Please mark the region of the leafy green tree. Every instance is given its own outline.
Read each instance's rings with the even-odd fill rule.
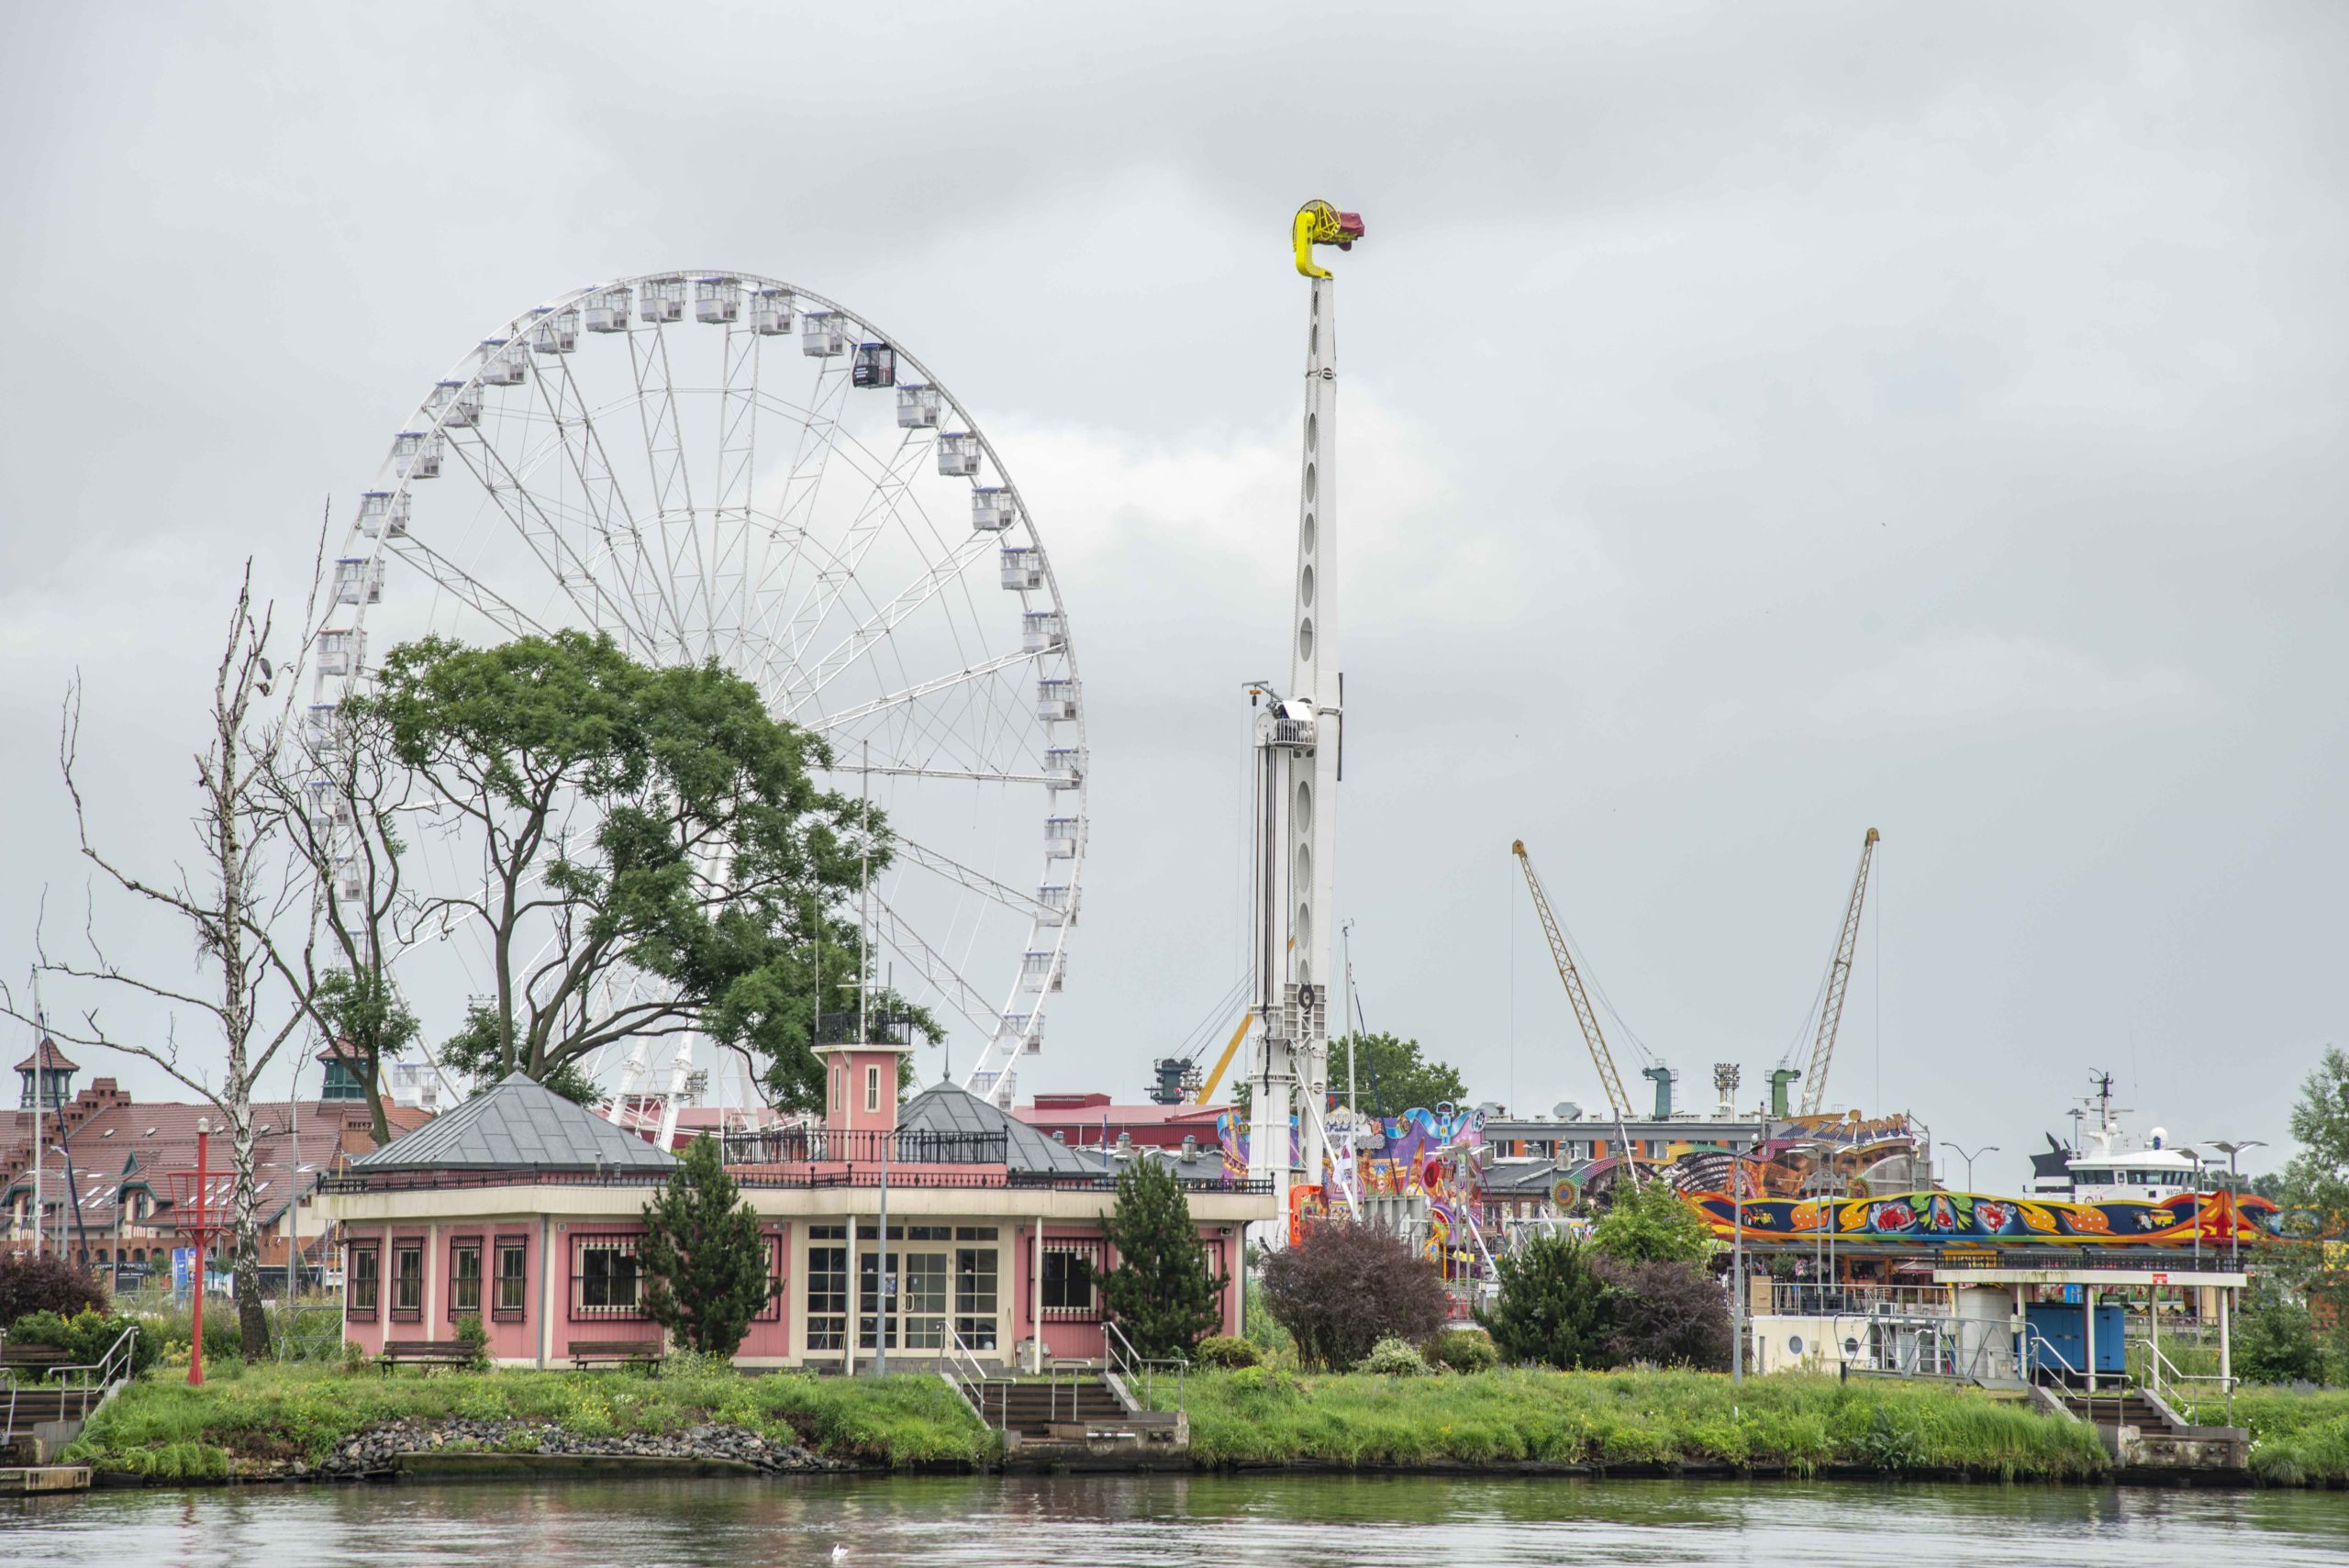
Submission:
[[[1349,1041],[1354,1053],[1354,1083],[1363,1111],[1367,1116],[1395,1117],[1415,1108],[1431,1108],[1442,1102],[1464,1103],[1467,1091],[1459,1071],[1446,1062],[1423,1058],[1420,1042],[1383,1032],[1333,1039],[1330,1043],[1330,1090],[1342,1102],[1345,1097]],[[1244,1079],[1232,1090],[1235,1102],[1243,1114],[1250,1103],[1251,1086]]]
[[[2327,1378],[2327,1358],[2310,1310],[2304,1303],[2289,1299],[2277,1285],[2269,1281],[2257,1287],[2236,1329],[2232,1358],[2236,1374],[2254,1383],[2321,1382]]]
[[[1221,1283],[1212,1275],[1182,1187],[1172,1170],[1155,1159],[1137,1156],[1118,1175],[1116,1205],[1104,1229],[1118,1262],[1099,1281],[1107,1308],[1141,1356],[1152,1358],[1188,1357],[1202,1338],[1219,1327]]]
[[[2349,1052],[2329,1045],[2305,1081],[2288,1126],[2299,1148],[2267,1194],[2287,1209],[2312,1211],[2318,1235],[2334,1241],[2349,1239]],[[2283,1294],[2282,1300],[2310,1307],[2309,1326],[2320,1357],[2336,1363],[2349,1362],[2349,1271],[2326,1262],[2332,1247],[2319,1244],[2294,1244],[2269,1249],[2263,1256],[2263,1272]],[[2279,1334],[2288,1319],[2278,1318],[2272,1326]]]
[[[1495,1258],[1499,1295],[1491,1308],[1478,1307],[1476,1319],[1491,1337],[1502,1358],[1512,1362],[1536,1362],[1564,1369],[1594,1369],[1611,1364],[1610,1340],[1616,1330],[1616,1296],[1598,1269],[1598,1255],[1589,1244],[1559,1233],[1529,1238],[1521,1246]]]
[[[1601,1255],[1620,1262],[1664,1262],[1691,1264],[1704,1262],[1716,1247],[1709,1227],[1695,1208],[1664,1181],[1651,1179],[1635,1187],[1618,1184],[1610,1208],[1595,1224],[1591,1243]]]
[[[434,637],[391,650],[373,695],[351,703],[352,734],[380,733],[462,863],[484,868],[478,885],[414,900],[406,920],[411,934],[467,918],[487,933],[490,993],[450,1045],[461,1066],[492,1082],[513,1070],[562,1087],[564,1071],[608,1045],[639,1038],[705,1033],[757,1062],[771,1099],[807,1109],[821,1103],[823,1071],[812,1050],[818,1015],[852,1010],[860,975],[856,929],[849,917],[868,839],[874,873],[889,864],[892,842],[881,813],[813,782],[832,756],[823,739],[771,716],[754,685],[713,663],[658,668],[635,662],[606,636],[566,630],[481,649]],[[870,988],[873,1012],[914,1014],[917,1029],[935,1040],[936,1024],[883,988]]]
[[[666,1186],[643,1207],[647,1230],[639,1254],[645,1314],[699,1354],[730,1357],[740,1344],[751,1322],[781,1287],[770,1274],[768,1248],[756,1214],[724,1168],[717,1142],[705,1134],[692,1140]]]
[[[382,1063],[400,1054],[419,1035],[419,1022],[404,1004],[380,963],[366,962],[354,969],[331,971],[321,977],[312,989],[312,1005],[339,1060],[363,1084],[373,1136],[379,1147],[392,1140],[380,1083]]]
[[[501,1029],[499,1016],[494,1006],[476,1001],[468,1006],[463,1025],[440,1045],[438,1060],[449,1070],[465,1074],[471,1081],[473,1094],[484,1093],[499,1082]],[[582,1062],[567,1060],[551,1066],[539,1080],[548,1090],[583,1106],[595,1106],[604,1099],[604,1093]]]

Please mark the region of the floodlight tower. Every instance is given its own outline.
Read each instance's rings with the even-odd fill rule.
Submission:
[[[1291,225],[1295,265],[1310,281],[1300,502],[1291,632],[1291,673],[1286,695],[1257,688],[1269,701],[1257,718],[1255,965],[1261,1041],[1252,1089],[1250,1175],[1271,1180],[1285,1235],[1290,1170],[1288,1128],[1293,1102],[1301,1094],[1300,1162],[1307,1183],[1321,1183],[1326,1154],[1323,1107],[1328,1079],[1327,990],[1332,980],[1335,795],[1341,754],[1341,682],[1337,673],[1334,606],[1336,334],[1333,278],[1312,259],[1316,244],[1348,250],[1364,233],[1361,218],[1317,199],[1300,208]]]

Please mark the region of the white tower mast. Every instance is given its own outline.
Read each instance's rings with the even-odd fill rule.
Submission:
[[[1254,952],[1263,1036],[1252,1089],[1250,1175],[1271,1180],[1285,1236],[1290,1171],[1288,1127],[1293,1106],[1301,1095],[1300,1162],[1307,1184],[1322,1183],[1325,1159],[1324,1106],[1328,1078],[1327,988],[1332,981],[1335,795],[1341,753],[1341,680],[1337,673],[1334,606],[1336,348],[1334,280],[1311,257],[1315,244],[1349,249],[1364,231],[1360,217],[1317,200],[1299,209],[1291,227],[1295,263],[1310,283],[1299,517],[1290,645],[1292,670],[1286,698],[1275,694],[1256,726],[1258,891]]]

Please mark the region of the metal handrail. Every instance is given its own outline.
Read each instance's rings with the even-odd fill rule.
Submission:
[[[1144,1386],[1143,1405],[1154,1409],[1154,1376],[1158,1367],[1174,1368],[1177,1393],[1176,1415],[1186,1415],[1186,1373],[1190,1363],[1187,1358],[1141,1358],[1115,1320],[1104,1320],[1105,1344],[1108,1350],[1109,1370],[1127,1382],[1130,1388],[1138,1368]]]
[[[996,1389],[998,1410],[995,1425],[998,1430],[1008,1429],[1008,1395],[1014,1379],[990,1376],[962,1337],[950,1316],[944,1327],[950,1342],[949,1362],[956,1366],[956,1373],[940,1372],[984,1425],[987,1423],[983,1405],[989,1387]]]
[[[69,1373],[84,1374],[83,1381],[73,1386],[88,1391],[92,1385],[88,1373],[109,1374],[97,1377],[95,1387],[101,1390],[117,1379],[108,1372],[119,1361],[122,1375],[128,1375],[133,1346],[138,1333],[138,1324],[133,1322],[127,1326],[112,1345],[96,1362],[90,1363],[72,1363],[48,1368],[46,1375],[54,1379]]]
[[[2149,1338],[2135,1342],[2147,1352],[2146,1373],[2143,1381],[2154,1395],[2175,1410],[2176,1405],[2171,1396],[2173,1389],[2165,1385],[2160,1373],[2166,1368],[2170,1385],[2201,1382],[2219,1384],[2227,1404],[2227,1424],[2232,1426],[2232,1391],[2236,1380],[2224,1374],[2186,1374]],[[2191,1406],[2182,1412],[2193,1425]]]

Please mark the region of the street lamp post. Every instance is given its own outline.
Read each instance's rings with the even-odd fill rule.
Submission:
[[[2264,1140],[2213,1140],[2212,1146],[2228,1156],[2230,1174],[2228,1213],[2231,1244],[2230,1272],[2240,1272],[2240,1236],[2239,1206],[2240,1186],[2236,1158],[2243,1151],[2266,1145]]]
[[[1742,1384],[1744,1355],[1747,1287],[1743,1264],[1742,1234],[1742,1202],[1745,1182],[1744,1155],[1732,1153],[1731,1169],[1733,1198],[1732,1315],[1733,1318],[1732,1384]],[[1758,1139],[1748,1152],[1758,1152],[1760,1146]]]
[[[1969,1152],[1963,1147],[1946,1140],[1943,1146],[1965,1160],[1967,1168],[1966,1189],[1970,1194],[1974,1189],[1973,1163],[1980,1155],[1999,1151],[2000,1145],[1982,1146]]]
[[[200,1118],[197,1123],[197,1154],[195,1189],[196,1231],[192,1275],[192,1333],[190,1366],[187,1381],[192,1387],[203,1384],[203,1313],[205,1284],[205,1256],[211,1234],[206,1223],[207,1151],[209,1129],[208,1118]]]

